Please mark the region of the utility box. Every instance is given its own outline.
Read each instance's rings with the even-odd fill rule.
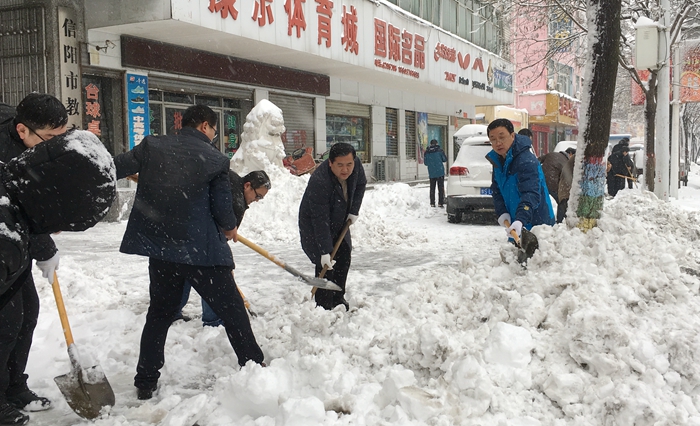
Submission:
[[[659,69],[658,49],[659,51],[659,29],[657,23],[647,18],[640,18],[636,24],[635,68],[641,70],[649,69],[654,70]]]

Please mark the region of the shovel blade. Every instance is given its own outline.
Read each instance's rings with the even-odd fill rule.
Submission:
[[[308,284],[315,287],[322,289],[336,291],[342,291],[341,287],[334,283],[325,279],[316,277],[312,278],[306,277],[303,280]]]
[[[55,377],[54,380],[72,410],[81,417],[90,420],[97,418],[101,413],[103,407],[115,405],[115,395],[107,379],[102,370],[99,366],[94,366],[84,369],[73,369],[70,373]]]
[[[518,253],[518,262],[521,263],[525,262],[533,256],[535,252],[539,247],[537,238],[534,233],[531,232],[524,228],[522,231],[520,243],[520,249]]]

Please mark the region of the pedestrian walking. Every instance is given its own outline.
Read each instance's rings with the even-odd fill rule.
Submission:
[[[424,155],[424,163],[428,168],[430,183],[430,203],[431,207],[435,207],[435,189],[438,188],[438,207],[442,208],[444,205],[445,194],[444,183],[445,170],[443,165],[448,160],[442,148],[438,144],[438,140],[432,139],[430,145]]]

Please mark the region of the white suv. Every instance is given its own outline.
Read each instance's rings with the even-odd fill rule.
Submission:
[[[463,213],[467,211],[485,209],[494,210],[490,186],[492,181],[492,165],[485,157],[492,149],[488,136],[474,136],[463,141],[456,159],[450,168],[446,181],[446,206],[447,216],[450,223],[461,223]]]

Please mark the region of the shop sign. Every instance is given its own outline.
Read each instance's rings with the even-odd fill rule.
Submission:
[[[513,92],[512,82],[513,84],[513,75],[505,72],[498,69],[494,69],[494,88],[502,90],[509,92]]]
[[[680,99],[682,103],[695,102],[700,102],[700,40],[686,40],[682,45],[681,56],[682,54],[682,65],[680,81]]]
[[[559,115],[575,120],[578,118],[578,112],[577,103],[570,99],[562,97],[559,97]]]
[[[84,87],[85,111],[84,111],[86,119],[86,129],[101,138],[101,127],[102,119],[101,112],[102,96],[100,87],[99,87],[93,83],[90,83]]]
[[[61,100],[66,108],[68,115],[68,126],[82,126],[79,101],[81,98],[81,76],[79,58],[80,53],[77,35],[77,20],[75,11],[68,8],[58,7],[59,25],[60,73],[61,91]]]
[[[398,27],[374,17],[374,37],[375,45],[374,54],[376,57],[374,63],[376,67],[382,68],[415,78],[420,78],[419,72],[401,65],[412,66],[419,69],[425,69],[425,37],[421,35],[411,33],[406,30],[401,31]],[[391,62],[384,61],[378,58],[386,58]]]
[[[130,149],[139,144],[150,132],[148,96],[148,78],[146,75],[134,73],[126,73],[126,79],[128,118],[128,129],[129,145]]]

